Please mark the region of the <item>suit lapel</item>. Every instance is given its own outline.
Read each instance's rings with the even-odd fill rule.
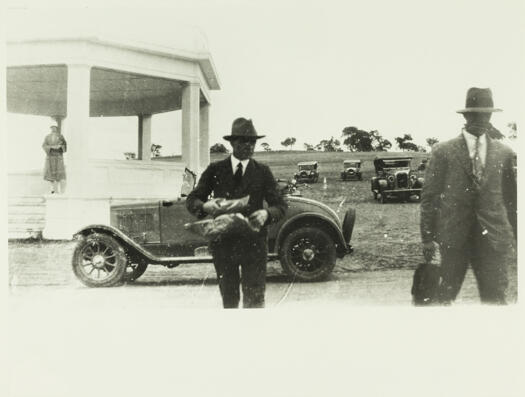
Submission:
[[[251,184],[253,177],[255,169],[254,164],[252,159],[250,159],[246,168],[246,170],[243,176],[241,186],[241,191],[246,191]]]
[[[457,139],[456,149],[455,154],[456,159],[457,159],[466,173],[470,178],[474,178],[472,167],[472,163],[470,157],[467,145],[462,133]]]
[[[220,182],[226,185],[222,186],[225,190],[230,191],[233,189],[234,184],[233,171],[230,157],[228,157],[222,162],[221,167],[221,175],[219,178]]]
[[[491,172],[495,167],[498,156],[497,155],[497,149],[493,142],[491,138],[486,134],[486,138],[487,150],[485,164],[483,173],[480,184],[486,183],[489,178]]]

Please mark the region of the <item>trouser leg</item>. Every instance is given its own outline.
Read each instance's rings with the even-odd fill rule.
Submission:
[[[465,277],[468,264],[468,247],[461,248],[441,248],[441,268],[442,282],[439,289],[438,300],[443,304],[449,304],[455,300],[460,290]]]
[[[477,227],[476,232],[473,237],[474,248],[471,262],[474,274],[477,281],[480,297],[482,303],[495,304],[506,304],[506,292],[508,285],[508,269],[511,246],[509,244],[509,252],[498,252],[493,249],[486,236],[481,233],[481,228]]]
[[[214,264],[217,275],[218,282],[224,308],[238,308],[240,300],[240,294],[239,285],[240,281],[239,266],[232,256],[229,250],[222,248],[219,250],[214,250],[213,254],[214,260]]]
[[[266,240],[261,239],[248,244],[250,248],[246,251],[247,255],[246,254],[241,263],[242,273],[243,308],[263,308],[265,304],[265,288],[266,280],[267,258],[267,245]]]

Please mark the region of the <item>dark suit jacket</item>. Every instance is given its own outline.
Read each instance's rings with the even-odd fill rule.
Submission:
[[[277,222],[284,214],[287,206],[282,196],[278,191],[276,182],[268,166],[251,159],[250,160],[243,176],[241,186],[235,187],[234,183],[232,166],[230,157],[220,161],[211,163],[203,173],[196,187],[189,195],[186,201],[186,205],[189,211],[198,217],[201,218],[207,215],[202,209],[203,205],[208,199],[211,193],[217,198],[235,199],[243,197],[249,194],[250,198],[248,207],[242,214],[247,216],[259,209],[263,209],[263,202],[267,201],[269,216],[265,226],[260,232],[261,236],[266,234],[267,224]]]
[[[482,179],[478,185],[475,181],[465,138],[461,135],[453,139],[434,146],[429,164],[425,174],[425,181],[422,193],[420,227],[423,242],[437,241],[442,248],[463,246],[476,219],[495,250],[506,250],[516,237],[517,217],[516,211],[517,199],[517,188],[513,165],[514,154],[511,149],[487,136],[487,155]]]

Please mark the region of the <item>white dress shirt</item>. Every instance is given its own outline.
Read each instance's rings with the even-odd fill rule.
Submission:
[[[250,160],[251,159],[242,160],[242,161],[236,158],[235,156],[231,155],[231,161],[233,174],[235,175],[235,173],[237,169],[238,164],[241,163],[242,165],[242,172],[244,176],[246,169],[246,168]]]
[[[476,141],[477,137],[469,133],[463,128],[462,132],[467,144],[470,159],[473,160],[475,155],[475,151]],[[486,159],[487,147],[486,134],[484,134],[479,137],[479,154],[481,161],[482,165],[485,166]]]

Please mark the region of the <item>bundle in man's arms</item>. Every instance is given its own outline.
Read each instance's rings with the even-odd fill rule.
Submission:
[[[248,195],[239,199],[230,199],[218,198],[212,199],[216,205],[216,209],[212,215],[215,218],[212,218],[185,224],[184,228],[194,233],[212,240],[220,236],[235,234],[255,233],[260,231],[260,228],[251,221],[249,217],[245,217],[241,212],[247,208],[250,196]]]

